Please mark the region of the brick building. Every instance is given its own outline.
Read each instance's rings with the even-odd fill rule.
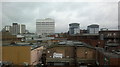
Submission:
[[[102,30],[104,31],[99,31],[100,39],[100,40],[104,40],[106,44],[107,43],[120,43],[120,30]]]
[[[1,33],[2,43],[5,44],[10,44],[12,42],[18,41],[17,36],[16,35],[12,35],[10,32],[1,32],[0,35]]]
[[[69,36],[66,38],[69,40],[80,41],[88,44],[95,47],[104,47],[104,40],[100,40],[99,38],[99,34],[83,34],[79,35]]]
[[[83,44],[83,45],[76,46],[74,45],[69,46],[71,45],[60,45],[48,48],[47,48],[45,52],[46,56],[46,62],[48,66],[49,67],[64,66],[69,67],[78,66],[87,65],[85,66],[91,65],[95,65],[96,56],[95,58],[96,54],[95,56],[96,52],[95,54],[95,49],[89,46]]]
[[[97,64],[101,67],[105,66],[110,67],[120,67],[120,63],[119,65],[120,59],[120,52],[119,54],[120,50],[118,53],[117,51],[111,52],[107,51],[102,48],[97,48],[97,57],[96,61],[97,59]]]

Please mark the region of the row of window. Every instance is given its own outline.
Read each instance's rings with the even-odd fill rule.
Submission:
[[[56,25],[54,24],[35,24],[38,25]]]
[[[105,34],[101,34],[101,35],[110,36],[120,36],[116,33],[109,33]]]

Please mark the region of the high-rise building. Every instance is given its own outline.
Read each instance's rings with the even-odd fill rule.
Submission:
[[[36,22],[36,31],[37,35],[47,35],[55,33],[55,23],[54,19],[48,18],[44,18],[46,19],[37,19]]]
[[[23,24],[13,23],[12,27],[11,28],[11,33],[14,35],[20,34],[24,34],[26,31],[26,26]]]
[[[18,28],[18,24],[17,23],[13,23],[12,26],[12,32],[10,32],[14,35],[17,35],[19,31]]]
[[[69,24],[69,33],[70,35],[79,34],[80,32],[80,30],[79,23],[73,23]]]
[[[87,28],[89,34],[98,34],[99,32],[99,25],[95,24],[91,24],[93,25],[89,25]]]
[[[21,34],[24,34],[26,31],[26,26],[23,24],[19,24],[18,27],[19,32],[17,33]]]

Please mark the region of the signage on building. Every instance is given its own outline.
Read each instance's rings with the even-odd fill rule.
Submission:
[[[63,56],[63,54],[61,53],[53,53],[53,58],[62,58]]]

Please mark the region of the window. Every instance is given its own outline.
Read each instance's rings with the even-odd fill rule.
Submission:
[[[107,36],[112,36],[112,34],[110,33],[108,33]]]
[[[113,33],[113,36],[116,36],[116,33]]]

